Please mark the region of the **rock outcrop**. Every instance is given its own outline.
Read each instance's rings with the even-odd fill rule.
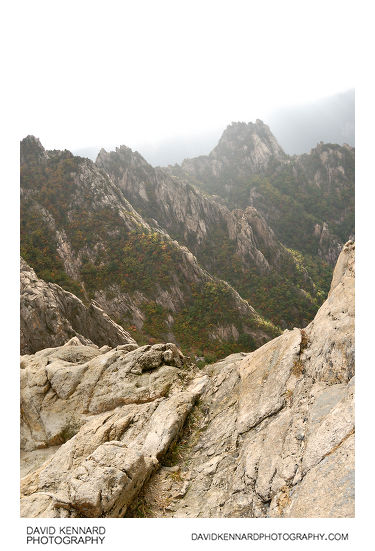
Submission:
[[[138,507],[155,516],[202,517],[354,517],[354,244],[348,243],[341,254],[335,272],[329,296],[312,323],[304,330],[296,329],[289,331],[244,358],[239,355],[230,357],[208,368],[209,382],[200,399],[193,426],[182,436],[180,448],[175,450],[171,463],[178,475],[171,481],[169,468],[159,470],[144,489]]]
[[[66,291],[56,284],[48,283],[37,277],[34,270],[21,258],[20,265],[20,314],[21,354],[32,354],[44,348],[61,346],[72,337],[78,337],[82,344],[108,345],[112,347],[124,344],[135,344],[134,339],[122,327],[117,324],[93,301],[88,307],[76,296]]]
[[[289,330],[250,354],[235,354],[200,371],[191,366],[173,344],[138,347],[126,345],[111,349],[80,345],[78,341],[23,357],[21,362],[23,461],[35,466],[42,455],[39,448],[57,445],[66,440],[48,459],[22,479],[21,515],[28,517],[118,517],[126,516],[187,517],[352,517],[354,513],[354,419],[353,402],[354,380],[354,243],[347,242],[336,266],[329,296],[307,328]]]
[[[58,517],[63,516],[113,517],[122,516],[130,502],[159,464],[159,459],[178,436],[186,418],[203,388],[206,378],[201,376],[191,381],[194,373],[184,369],[184,357],[173,344],[138,347],[126,344],[113,349],[100,349],[69,342],[65,346],[47,350],[22,358],[21,382],[21,435],[24,452],[23,459],[30,462],[40,448],[66,441],[48,461],[22,479],[22,511],[24,516]]]

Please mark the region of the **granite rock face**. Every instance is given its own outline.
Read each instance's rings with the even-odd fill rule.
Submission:
[[[56,284],[48,283],[37,277],[34,270],[21,258],[20,265],[20,285],[21,301],[20,299],[21,354],[32,354],[43,348],[60,346],[73,337],[77,337],[82,344],[88,344],[116,346],[123,344],[135,344],[134,340],[122,327],[117,324],[93,301],[88,307],[76,296],[66,291]]]
[[[122,516],[128,505],[150,475],[159,466],[159,459],[178,436],[186,418],[203,389],[206,379],[200,375],[194,378],[194,371],[186,369],[184,357],[174,344],[163,344],[151,346],[122,345],[113,349],[85,346],[69,341],[65,346],[43,350],[32,356],[23,356],[21,363],[21,440],[24,462],[38,464],[38,454],[44,460],[39,450],[65,442],[49,459],[22,479],[22,515],[35,517]]]
[[[180,445],[172,456],[172,462],[157,472],[143,490],[139,503],[149,515],[179,517],[354,517],[354,401],[354,244],[348,243],[341,254],[334,274],[330,295],[311,324],[303,330],[288,331],[247,356],[235,355],[207,368],[209,382],[196,407],[194,421],[182,436]],[[171,477],[170,464],[179,475]]]
[[[133,516],[180,517],[353,517],[354,510],[354,244],[348,241],[339,257],[329,295],[312,322],[303,330],[286,331],[254,352],[234,354],[200,371],[191,366],[173,344],[138,347],[127,345],[108,350],[69,343],[65,346],[46,350],[21,358],[23,460],[34,466],[22,480],[22,515],[28,517],[112,517]],[[40,448],[58,445],[64,442],[44,463]]]

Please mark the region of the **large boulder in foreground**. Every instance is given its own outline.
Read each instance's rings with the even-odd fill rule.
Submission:
[[[32,354],[43,348],[61,346],[69,339],[76,336],[84,344],[108,345],[113,347],[117,345],[135,343],[134,339],[121,326],[116,323],[93,301],[88,307],[75,295],[62,289],[59,285],[47,282],[37,277],[34,270],[21,258],[20,269],[20,289],[21,295],[20,308],[21,354]]]
[[[354,517],[354,243],[348,242],[342,251],[335,270],[329,295],[309,327],[288,331],[252,353],[232,355],[198,373],[194,367],[187,368],[179,351],[171,344],[137,348],[97,349],[78,345],[75,355],[72,344],[23,358],[22,425],[24,456],[33,467],[22,480],[22,515],[28,517],[111,517],[134,516],[165,517]],[[41,452],[58,445],[48,457]],[[67,441],[59,446],[65,434]]]
[[[184,368],[185,359],[173,343],[139,347],[131,345],[100,349],[69,341],[65,346],[43,350],[33,356],[23,356],[21,366],[21,442],[23,450],[22,458],[27,464],[34,463],[34,467],[21,481],[22,494],[21,515],[29,517],[116,517],[123,516],[129,504],[155,469],[159,467],[159,460],[178,436],[189,413],[208,379],[200,375],[193,380],[194,372]],[[38,466],[38,458],[44,458],[39,450],[53,446],[56,451],[42,465]]]

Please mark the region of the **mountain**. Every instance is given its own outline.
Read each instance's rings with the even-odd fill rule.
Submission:
[[[157,339],[178,343],[186,351],[213,358],[238,350],[255,348],[278,333],[278,329],[263,317],[226,282],[211,275],[199,263],[191,252],[172,238],[156,224],[146,222],[125,197],[123,191],[111,176],[90,160],[73,156],[69,151],[46,151],[35,137],[29,136],[21,142],[21,255],[40,279],[60,286],[80,299],[87,308],[92,300],[117,324],[129,331],[138,343],[153,342]],[[93,342],[98,342],[87,334]]]
[[[159,168],[154,168],[138,153],[122,145],[113,152],[100,151],[96,163],[118,186],[126,198],[149,224],[165,232],[189,249],[208,272],[228,282],[265,317],[283,328],[306,323],[314,316],[326,291],[326,282],[331,274],[327,266],[317,263],[324,277],[311,277],[303,259],[282,245],[259,211],[252,206],[231,211],[216,198],[205,195],[196,187]],[[258,166],[266,157],[272,163],[276,155],[285,156],[273,137],[264,134],[266,143],[261,142],[258,134],[254,131],[251,162]],[[213,153],[218,157],[228,148],[234,156],[249,142],[246,125],[237,125],[244,131],[243,143],[232,150],[225,136]]]
[[[289,156],[283,150],[267,125],[258,120],[254,123],[231,123],[210,155],[185,160],[180,167],[154,168],[137,152],[123,145],[112,152],[100,151],[95,163],[65,151],[46,151],[37,139],[28,136],[21,144],[21,254],[40,279],[60,285],[88,305],[92,299],[116,323],[128,331],[138,343],[172,341],[188,351],[211,359],[244,349],[251,350],[283,329],[306,325],[314,316],[327,294],[333,267],[344,242],[354,236],[354,149],[347,145],[319,144],[308,154]]]
[[[355,93],[353,89],[313,101],[301,104],[281,107],[272,111],[257,113],[265,121],[272,130],[283,150],[290,155],[307,153],[320,141],[342,145],[346,143],[354,147],[355,140]],[[214,147],[220,137],[225,122],[217,121],[215,127],[188,135],[174,135],[172,138],[150,142],[142,141],[132,144],[152,166],[165,166],[176,163],[181,164],[184,159],[204,155]],[[102,146],[98,145],[91,147],[87,147],[71,150],[75,155],[88,157],[94,161]],[[250,108],[248,118],[253,116]],[[112,143],[109,147],[116,147]]]
[[[287,160],[287,156],[266,124],[257,118],[255,123],[234,122],[225,129],[217,145],[208,156],[201,156],[191,159],[185,159],[181,165],[182,172],[191,176],[194,181],[201,184],[207,192],[212,193],[216,192],[225,198],[225,192],[229,193],[241,179],[246,179],[254,173],[264,173],[268,167],[272,168],[279,165],[281,161]],[[179,168],[177,164],[177,173]]]
[[[22,517],[71,518],[155,517],[220,518],[224,517],[339,518],[354,517],[354,242],[348,242],[343,249],[334,272],[329,295],[312,322],[304,329],[286,330],[283,334],[251,353],[234,354],[199,371],[172,343],[104,349],[80,344],[78,337],[60,347],[47,349],[21,358],[21,426],[22,448],[21,513]]]
[[[354,235],[354,148],[348,145],[341,145],[320,143],[308,154],[289,156],[281,148],[267,125],[258,119],[255,123],[233,123],[226,128],[218,144],[209,155],[184,160],[182,164],[168,167],[168,172],[175,177],[213,196],[219,196],[230,209],[254,206],[265,219],[283,244],[302,253],[319,257],[333,266],[344,242]]]

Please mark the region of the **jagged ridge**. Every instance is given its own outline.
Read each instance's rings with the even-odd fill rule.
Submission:
[[[25,259],[42,279],[59,284],[85,301],[94,300],[108,315],[121,325],[132,330],[137,339],[156,338],[177,342],[193,351],[225,355],[232,350],[244,348],[253,349],[275,334],[276,328],[262,319],[256,312],[230,285],[213,277],[201,267],[191,252],[171,239],[166,232],[151,226],[137,213],[111,178],[91,161],[77,157],[66,151],[44,151],[38,140],[28,137],[21,145],[23,164],[21,168],[21,251]]]
[[[253,207],[249,206],[244,210],[236,209],[231,211],[213,198],[204,195],[190,184],[169,175],[165,170],[153,168],[137,153],[122,145],[113,152],[100,151],[96,163],[102,169],[117,183],[127,199],[150,224],[168,232],[172,237],[189,248],[203,267],[211,273],[229,282],[246,299],[267,318],[283,328],[310,322],[321,303],[324,291],[318,279],[314,283],[305,265],[279,242],[274,233],[260,213]],[[274,155],[277,144],[267,128],[258,121],[256,128],[260,125],[269,139],[270,155]],[[239,152],[241,144],[236,142],[230,149]],[[259,137],[252,126],[250,136]],[[221,152],[225,147],[221,141],[218,147]],[[243,140],[250,138],[246,132]]]
[[[309,154],[294,156],[285,155],[267,125],[257,119],[256,124],[234,123],[226,129],[218,145],[209,155],[185,160],[180,166],[168,167],[168,172],[213,195],[219,195],[231,209],[248,205],[255,206],[265,218],[280,240],[286,245],[306,253],[317,255],[334,266],[343,243],[354,234],[354,147],[319,143]]]

